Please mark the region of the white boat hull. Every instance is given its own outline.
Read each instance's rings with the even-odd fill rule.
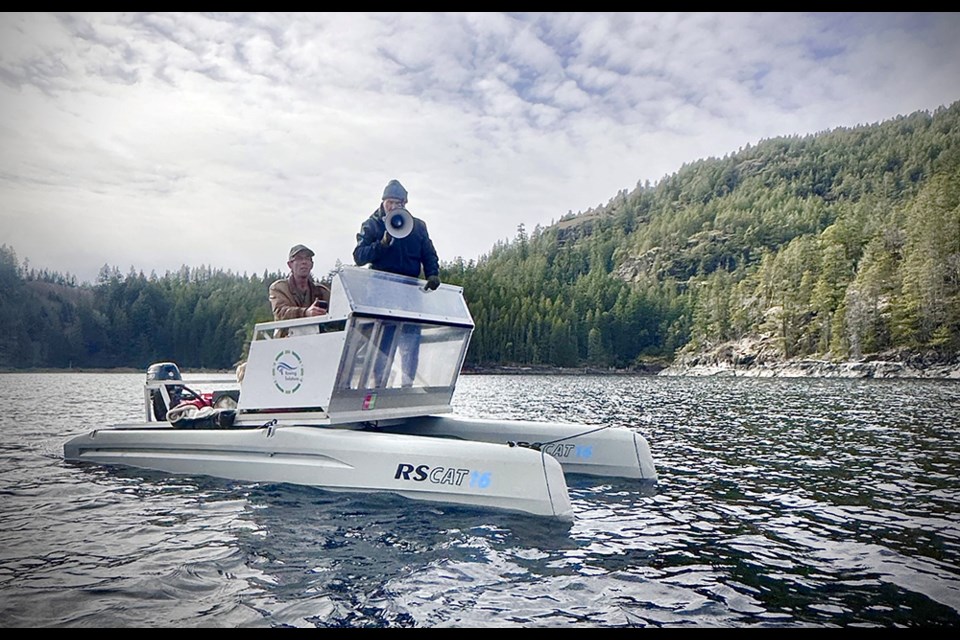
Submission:
[[[130,466],[180,474],[203,475],[253,482],[286,483],[360,492],[389,492],[414,499],[502,509],[572,521],[573,512],[562,467],[553,456],[533,450],[483,442],[451,442],[445,439],[327,427],[284,426],[250,429],[182,430],[158,422],[139,425],[125,425],[97,430],[72,438],[63,446],[66,460]]]

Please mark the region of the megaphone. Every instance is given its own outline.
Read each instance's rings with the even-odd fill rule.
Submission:
[[[394,209],[385,215],[384,220],[387,232],[393,237],[399,239],[407,236],[413,231],[414,221],[412,216],[404,207],[399,207]]]

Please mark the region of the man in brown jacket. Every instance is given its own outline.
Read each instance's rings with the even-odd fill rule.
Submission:
[[[314,252],[302,244],[298,244],[290,249],[287,265],[290,269],[290,274],[287,278],[278,280],[272,283],[269,289],[269,298],[275,321],[306,317],[311,317],[326,314],[330,298],[330,290],[328,286],[315,280],[312,275]]]

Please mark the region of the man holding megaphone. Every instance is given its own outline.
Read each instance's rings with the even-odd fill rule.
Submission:
[[[412,216],[406,209],[408,191],[395,179],[389,181],[383,192],[380,205],[362,225],[353,254],[356,265],[361,266],[369,264],[373,269],[419,278],[426,278],[425,291],[432,291],[440,286],[438,255],[431,240],[425,222]],[[417,369],[419,345],[419,326],[410,324],[403,327],[399,346],[403,365],[402,386],[411,385]],[[397,328],[397,324],[384,324],[381,349],[385,354],[390,352]],[[386,384],[382,379],[385,359],[379,359],[375,365],[378,384]]]
[[[398,180],[391,180],[384,189],[381,204],[362,225],[353,254],[357,266],[369,265],[378,270],[415,277],[421,277],[421,271],[427,282],[427,289],[434,290],[440,285],[439,272],[439,259],[424,222],[414,217],[406,210],[407,191]]]

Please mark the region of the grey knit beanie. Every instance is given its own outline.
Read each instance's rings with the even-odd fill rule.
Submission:
[[[406,189],[402,186],[398,180],[392,179],[386,186],[383,192],[382,200],[391,199],[399,200],[404,203],[406,202],[408,193]]]

